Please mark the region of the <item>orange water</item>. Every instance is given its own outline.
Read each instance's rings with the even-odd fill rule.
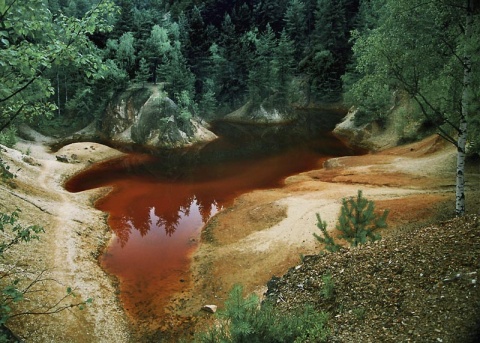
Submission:
[[[105,186],[113,186],[113,190],[94,205],[109,214],[108,222],[115,236],[100,259],[101,266],[120,280],[120,297],[124,306],[133,317],[139,319],[160,318],[165,312],[169,296],[180,291],[188,284],[190,256],[198,243],[202,227],[215,213],[230,205],[237,196],[252,190],[280,186],[286,176],[320,167],[327,154],[302,145],[270,156],[245,157],[235,160],[188,163],[188,167],[179,165],[171,166],[168,160],[143,154],[131,154],[95,165],[69,180],[66,185],[67,190],[74,192]],[[338,141],[329,136],[325,146],[332,148],[336,156],[349,153]]]

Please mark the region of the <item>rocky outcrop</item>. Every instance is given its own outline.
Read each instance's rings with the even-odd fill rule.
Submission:
[[[381,126],[374,122],[357,126],[355,123],[355,116],[358,110],[352,108],[343,119],[340,123],[338,123],[333,131],[334,134],[348,145],[354,147],[372,151],[376,151],[396,146],[398,142],[399,138],[394,128],[393,123],[389,123],[386,128],[382,128]]]
[[[154,86],[148,88],[134,89],[126,91],[115,98],[110,102],[101,124],[101,131],[111,141],[125,143],[134,143],[156,148],[163,147],[180,147],[213,140],[217,137],[206,128],[203,122],[199,119],[194,118],[186,119],[180,116],[178,106]]]
[[[282,124],[291,122],[296,119],[296,116],[292,110],[285,106],[277,106],[274,104],[270,104],[266,101],[259,105],[254,105],[250,102],[248,102],[243,106],[237,110],[225,116],[224,120],[232,122],[255,124]]]

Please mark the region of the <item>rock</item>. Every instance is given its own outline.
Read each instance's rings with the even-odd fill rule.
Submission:
[[[65,163],[70,163],[70,162],[67,156],[65,155],[56,155],[56,157],[57,161]]]
[[[343,120],[336,126],[333,132],[336,136],[340,138],[352,146],[357,147],[363,148],[369,150],[376,150],[379,148],[371,139],[379,130],[378,125],[372,123],[359,126],[356,126],[355,121],[355,116],[359,110],[351,109],[347,114]]]
[[[109,104],[101,124],[100,130],[109,140],[128,144],[135,143],[154,148],[163,147],[167,148],[188,146],[200,142],[210,142],[217,136],[207,129],[200,119],[194,117],[186,119],[180,115],[178,106],[162,92],[158,90],[157,85],[148,88],[130,89],[116,96]]]
[[[224,120],[234,122],[254,124],[282,124],[291,122],[297,118],[292,109],[284,106],[277,106],[268,104],[268,99],[261,104],[254,106],[251,102],[247,102],[245,105],[233,112],[225,116]]]
[[[217,309],[217,306],[215,305],[204,305],[202,308],[202,310],[210,313],[216,313]]]
[[[35,159],[30,156],[26,156],[22,157],[22,160],[28,164],[34,166],[41,166],[41,164],[35,160]]]

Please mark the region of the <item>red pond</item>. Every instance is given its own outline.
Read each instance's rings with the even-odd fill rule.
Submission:
[[[128,312],[135,320],[150,320],[164,316],[169,297],[186,285],[189,278],[190,255],[197,245],[203,225],[218,211],[230,205],[237,196],[252,190],[280,186],[286,176],[317,168],[327,156],[325,149],[335,156],[349,154],[348,150],[338,141],[330,135],[325,135],[313,145],[300,144],[293,148],[259,156],[243,156],[239,158],[226,158],[215,161],[208,157],[191,157],[199,155],[184,150],[168,157],[155,157],[143,154],[131,154],[95,165],[69,180],[65,187],[68,191],[75,192],[106,186],[112,186],[112,191],[94,205],[109,214],[108,223],[115,234],[99,261],[107,272],[116,276],[120,282],[120,298]],[[202,158],[209,161],[202,163]]]

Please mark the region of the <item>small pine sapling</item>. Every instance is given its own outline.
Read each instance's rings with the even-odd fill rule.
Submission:
[[[341,211],[336,228],[343,234],[339,237],[346,240],[354,247],[367,242],[368,240],[375,241],[381,238],[375,231],[381,228],[385,228],[387,226],[386,221],[389,211],[385,210],[380,216],[375,213],[375,205],[373,201],[370,201],[363,197],[361,189],[359,191],[356,199],[352,197],[348,199],[343,199]]]
[[[375,203],[364,198],[361,190],[359,190],[356,198],[352,197],[347,199],[343,198],[341,210],[336,227],[342,234],[338,237],[349,242],[351,246],[355,247],[361,244],[365,244],[368,240],[375,241],[381,238],[379,234],[374,231],[387,227],[386,219],[390,211],[386,210],[380,216],[375,213]],[[341,247],[328,232],[326,222],[321,220],[320,216],[317,212],[317,226],[321,231],[321,235],[313,234],[317,240],[325,245],[325,249],[331,252],[339,251]]]
[[[341,246],[337,244],[332,236],[330,236],[327,230],[327,223],[321,219],[320,215],[318,213],[316,214],[317,220],[317,226],[321,231],[322,235],[318,235],[315,233],[313,234],[317,240],[321,243],[325,244],[325,249],[326,249],[331,252],[335,252],[340,250]]]

